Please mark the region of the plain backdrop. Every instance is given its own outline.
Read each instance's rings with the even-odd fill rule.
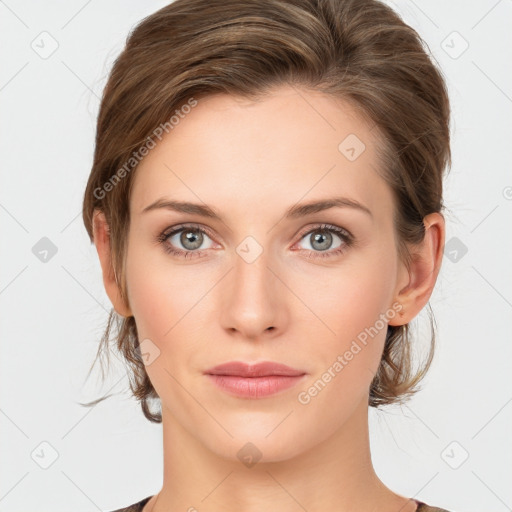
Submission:
[[[127,376],[121,365],[117,365],[102,386],[99,370],[86,380],[110,307],[101,279],[100,266],[81,219],[81,203],[92,160],[96,118],[101,94],[112,64],[133,25],[166,4],[166,0],[47,1],[0,0],[0,144],[1,148],[0,219],[0,339],[1,343],[0,430],[0,511],[108,511],[137,501],[160,490],[163,469],[161,427],[146,421],[137,402],[129,397]],[[422,391],[405,406],[370,412],[371,440],[374,465],[380,477],[392,490],[456,512],[512,511],[511,463],[512,401],[511,368],[512,281],[511,234],[512,186],[511,163],[512,63],[511,0],[462,1],[418,0],[390,3],[423,37],[447,79],[452,106],[452,169],[446,181],[447,241],[442,271],[431,303],[438,324],[438,351]],[[90,409],[77,404],[96,398],[110,390],[117,395]]]

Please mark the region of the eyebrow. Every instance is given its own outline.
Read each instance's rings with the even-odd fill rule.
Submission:
[[[285,212],[284,218],[291,219],[295,219],[336,207],[345,208],[352,208],[358,210],[367,214],[371,217],[373,217],[372,213],[368,207],[353,199],[342,197],[333,197],[317,201],[294,205]],[[222,221],[221,215],[213,208],[207,205],[173,200],[164,197],[157,200],[144,208],[141,213],[145,213],[157,209],[165,209],[183,213],[193,214]]]

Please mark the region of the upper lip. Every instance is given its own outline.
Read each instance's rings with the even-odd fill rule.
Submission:
[[[250,364],[238,361],[231,361],[211,368],[205,372],[206,374],[219,375],[229,375],[245,377],[256,377],[277,375],[286,376],[297,376],[304,375],[306,372],[279,363],[268,361],[261,362],[254,364]]]

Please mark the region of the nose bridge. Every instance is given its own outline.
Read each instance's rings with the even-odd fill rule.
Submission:
[[[223,314],[224,327],[230,329],[236,329],[247,337],[255,338],[261,335],[270,327],[277,329],[279,325],[283,303],[279,297],[281,293],[278,286],[277,280],[272,270],[271,251],[267,250],[248,236],[236,249],[233,260],[233,269],[230,275],[229,297],[225,303],[225,310]]]

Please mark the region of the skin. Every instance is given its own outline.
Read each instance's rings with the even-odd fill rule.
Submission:
[[[128,304],[122,303],[112,270],[108,234],[104,216],[97,211],[94,222],[94,238],[101,264],[105,288],[118,314],[135,317],[140,339],[149,339],[161,354],[145,368],[162,402],[164,453],[164,480],[162,488],[146,505],[143,512],[206,510],[216,512],[277,510],[288,512],[300,510],[406,512],[416,511],[416,502],[387,488],[376,475],[371,462],[368,426],[368,393],[382,354],[387,329],[381,329],[308,404],[299,403],[298,394],[313,385],[364,330],[400,302],[402,313],[386,319],[392,326],[410,322],[426,304],[432,292],[440,268],[445,230],[443,215],[436,213],[425,216],[425,241],[410,248],[415,256],[409,271],[398,256],[393,218],[394,203],[391,189],[376,170],[378,166],[374,138],[376,134],[349,105],[316,92],[282,86],[257,103],[222,94],[201,99],[196,107],[146,156],[137,169],[130,199],[131,216],[126,261]],[[251,362],[267,360],[284,363],[308,373],[300,385],[263,399],[245,399],[232,396],[214,386],[202,372],[215,365],[232,360]],[[187,258],[170,255],[155,240],[162,231],[184,222],[209,229],[202,242],[203,256]],[[351,207],[333,208],[296,219],[284,219],[285,211],[293,205],[342,195],[368,207],[372,215]],[[161,208],[141,213],[144,208],[161,197],[209,205],[221,214],[223,221]],[[318,256],[346,244],[335,232],[323,252],[313,240],[322,222],[350,231],[356,242],[330,258]],[[367,148],[352,162],[337,149],[348,134],[356,134]],[[254,238],[264,251],[250,264],[236,250],[248,235]],[[236,455],[250,441],[262,452],[260,461],[248,468]],[[193,251],[177,234],[166,242],[183,251]]]

